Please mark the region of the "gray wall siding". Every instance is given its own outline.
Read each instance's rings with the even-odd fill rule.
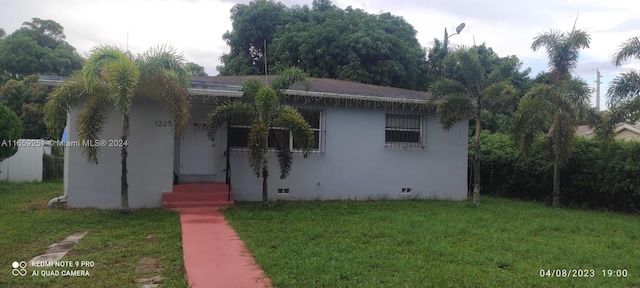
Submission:
[[[144,99],[134,101],[133,107],[130,118],[130,136],[128,142],[128,166],[129,204],[131,208],[152,207],[161,207],[161,192],[172,191],[172,175],[174,155],[174,139],[171,132],[171,127],[155,127],[155,120],[170,120],[165,108],[160,104],[150,100]],[[68,207],[120,208],[121,147],[101,147],[98,165],[88,163],[86,157],[82,155],[80,147],[67,147],[66,151],[65,168],[65,185],[68,192]],[[105,140],[121,138],[121,114],[113,110],[109,120],[104,127],[101,138]],[[69,141],[78,140],[76,119],[79,111],[79,106],[71,110],[69,125]]]
[[[370,199],[387,198],[393,199],[412,198],[431,198],[461,200],[466,198],[467,190],[467,121],[462,121],[446,132],[442,129],[435,116],[425,116],[426,149],[385,148],[385,111],[369,109],[349,109],[328,107],[324,113],[326,136],[326,150],[324,154],[312,155],[304,160],[300,154],[295,156],[291,174],[284,180],[279,179],[279,170],[274,152],[269,154],[269,199],[295,200],[336,199]],[[246,154],[234,153],[232,157],[232,181],[235,199],[239,201],[261,201],[261,180],[251,173]],[[277,188],[290,188],[290,195],[277,195]],[[408,195],[401,194],[401,188],[412,188],[412,193]]]

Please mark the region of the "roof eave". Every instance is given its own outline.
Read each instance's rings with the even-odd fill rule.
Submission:
[[[400,103],[423,104],[430,104],[425,95],[425,99],[399,98],[379,96],[371,96],[336,93],[293,90],[285,90],[285,94],[294,96],[311,97],[317,97],[335,99],[346,99],[350,100],[373,101],[381,102]],[[195,96],[205,96],[226,97],[230,97],[234,98],[241,97],[243,93],[240,91],[218,90],[199,88],[187,88],[189,94]],[[38,83],[46,86],[55,87],[61,86],[65,81],[61,80],[39,79]]]

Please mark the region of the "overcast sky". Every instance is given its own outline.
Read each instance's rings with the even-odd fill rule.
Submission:
[[[609,61],[622,42],[634,36],[640,36],[640,3],[636,0],[508,0],[435,0],[427,1],[409,0],[399,1],[377,0],[333,0],[334,4],[343,9],[350,6],[363,9],[370,13],[388,12],[403,17],[418,31],[417,37],[422,46],[431,47],[434,38],[442,38],[446,26],[450,32],[462,22],[467,24],[461,34],[449,38],[453,45],[470,45],[485,43],[501,56],[516,55],[523,63],[523,68],[532,67],[532,76],[548,68],[545,51],[533,52],[530,48],[532,40],[538,33],[554,29],[568,31],[572,29],[577,15],[577,27],[586,30],[592,37],[591,48],[582,52],[579,65],[575,72],[595,87],[596,69],[602,73],[601,99],[602,104],[608,82],[619,73],[632,69],[640,69],[639,60],[629,60],[623,67],[613,67]],[[203,66],[209,75],[216,75],[220,56],[229,49],[221,38],[224,32],[231,29],[230,10],[237,3],[250,3],[245,0],[62,0],[51,1],[30,0],[0,0],[0,26],[9,34],[34,17],[56,21],[64,27],[68,42],[84,55],[93,47],[100,44],[117,45],[137,53],[157,44],[171,44],[184,53],[187,59]],[[298,4],[311,6],[312,0],[282,0],[288,6]]]

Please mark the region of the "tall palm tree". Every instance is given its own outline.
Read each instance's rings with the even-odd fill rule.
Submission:
[[[60,135],[66,124],[67,114],[70,108],[82,102],[87,103],[77,116],[79,142],[99,140],[105,123],[114,107],[122,116],[122,126],[121,173],[121,211],[125,212],[129,210],[127,172],[127,140],[129,136],[130,112],[134,98],[145,97],[156,100],[167,105],[174,124],[173,132],[176,136],[181,134],[189,117],[190,104],[187,99],[187,88],[189,84],[189,77],[184,67],[184,57],[169,46],[156,46],[142,54],[134,57],[127,51],[111,46],[98,46],[92,50],[90,55],[83,65],[82,72],[71,77],[51,93],[45,106],[45,124],[52,135]],[[81,146],[82,152],[91,164],[98,164],[99,146]]]
[[[303,157],[308,157],[314,142],[314,135],[309,125],[299,112],[291,106],[281,105],[279,101],[284,91],[297,82],[303,82],[307,91],[310,85],[306,75],[303,71],[297,68],[289,68],[281,73],[272,83],[270,87],[264,86],[260,80],[253,78],[245,80],[242,85],[243,96],[240,101],[231,101],[217,107],[208,116],[208,136],[213,140],[218,129],[226,123],[251,123],[248,140],[249,162],[255,175],[263,180],[262,194],[263,206],[268,206],[268,192],[267,179],[269,174],[267,165],[268,139],[271,127],[280,127],[290,131],[294,139],[304,152]],[[275,146],[281,173],[280,178],[285,179],[291,171],[292,159],[292,153],[288,144]],[[288,143],[288,135],[286,139],[277,139],[276,143]],[[284,137],[280,134],[276,133],[274,137]]]
[[[481,115],[483,110],[488,109],[496,111],[509,104],[516,94],[516,89],[506,80],[507,74],[517,67],[517,63],[501,62],[501,66],[489,67],[483,65],[477,53],[463,47],[448,54],[444,64],[454,66],[449,71],[459,72],[460,77],[442,78],[432,85],[430,91],[432,96],[430,99],[438,102],[436,113],[444,129],[448,130],[457,122],[463,119],[475,117],[474,158],[473,170],[474,176],[473,201],[476,206],[480,204],[480,180],[481,140],[482,122]]]
[[[617,52],[613,55],[612,59],[612,63],[616,66],[621,66],[623,62],[630,58],[635,58],[640,59],[640,37],[632,37],[626,41],[622,44]]]
[[[519,108],[514,115],[513,129],[512,133],[517,144],[525,152],[536,135],[544,131],[550,145],[550,152],[553,159],[554,174],[553,179],[552,206],[556,207],[560,205],[560,171],[568,162],[578,120],[588,114],[590,90],[587,84],[581,79],[572,77],[571,73],[577,65],[580,50],[589,47],[590,37],[587,32],[574,28],[569,34],[557,31],[551,31],[540,34],[535,37],[531,47],[535,51],[546,48],[550,68],[551,78],[550,83],[538,84],[531,88],[519,104]]]

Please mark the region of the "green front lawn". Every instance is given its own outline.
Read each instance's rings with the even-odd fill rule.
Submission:
[[[120,214],[116,211],[106,211],[90,209],[46,209],[48,200],[62,194],[62,183],[36,183],[14,184],[0,182],[0,271],[0,287],[138,287],[136,279],[159,275],[165,278],[162,287],[187,287],[183,265],[180,224],[178,214],[169,210],[155,209],[134,210],[131,214]],[[89,277],[31,276],[33,269],[29,268],[27,276],[11,276],[12,261],[27,261],[45,251],[49,245],[62,240],[71,234],[84,231],[90,232],[61,260],[80,261],[94,261],[94,267],[80,268],[89,272]],[[161,272],[144,273],[136,270],[139,261],[144,258],[154,259]],[[44,270],[73,270],[76,268],[48,268]]]
[[[225,211],[225,216],[241,237],[276,287],[640,287],[640,217],[598,212],[546,208],[539,204],[484,197],[481,207],[476,208],[465,202],[410,201],[278,203],[270,210],[262,210],[259,204],[237,205]],[[586,269],[588,277],[558,277],[540,276],[541,270]],[[611,269],[613,276],[626,270],[627,277],[604,277],[602,269]],[[585,276],[583,271],[575,271],[575,276]]]

